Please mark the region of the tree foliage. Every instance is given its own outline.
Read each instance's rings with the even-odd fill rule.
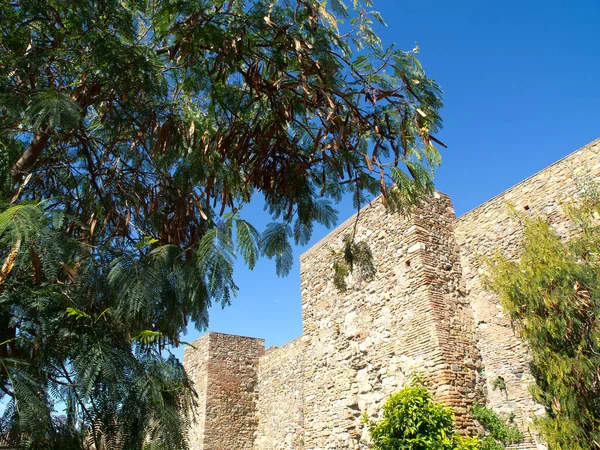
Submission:
[[[502,305],[517,332],[527,343],[531,356],[530,366],[534,381],[531,389],[536,401],[545,407],[546,415],[537,421],[538,428],[551,450],[586,450],[600,448],[600,330],[600,230],[597,219],[600,206],[598,195],[593,193],[585,198],[580,205],[569,209],[574,226],[574,237],[566,242],[543,218],[521,217],[523,227],[522,250],[519,261],[512,261],[500,255],[489,262],[489,285],[500,297]]]
[[[360,277],[368,279],[374,276],[376,272],[376,268],[374,264],[371,249],[365,241],[360,241],[356,242],[353,234],[347,234],[342,238],[343,246],[341,252],[334,252],[334,261],[333,266],[334,272],[333,283],[342,293],[348,289],[346,277],[351,273],[356,272]]]
[[[158,332],[140,329],[122,320],[120,290],[111,284],[105,266],[88,247],[66,236],[62,213],[52,213],[39,205],[21,204],[4,210],[0,217],[0,241],[3,247],[11,250],[5,261],[0,279],[0,340],[0,388],[8,399],[4,409],[3,428],[10,441],[25,448],[67,449],[65,441],[70,441],[73,448],[120,449],[138,448],[150,437],[154,445],[180,449],[185,443],[186,414],[179,414],[192,407],[193,393],[180,363],[153,344],[162,335]],[[55,408],[62,413],[58,416],[52,414]]]
[[[261,255],[275,259],[278,275],[291,270],[291,243],[307,243],[315,223],[331,226],[337,218],[333,203],[350,193],[357,207],[364,204],[366,196],[381,192],[389,205],[402,210],[432,190],[432,172],[440,161],[434,134],[440,126],[440,90],[426,74],[413,53],[382,46],[371,25],[381,18],[368,0],[325,4],[314,0],[200,0],[192,2],[177,0],[11,0],[0,3],[0,174],[1,222],[0,322],[1,390],[11,403],[4,416],[12,437],[40,448],[49,448],[63,428],[92,439],[97,448],[139,448],[149,434],[168,448],[185,448],[185,439],[173,411],[183,408],[187,382],[179,364],[164,354],[192,321],[199,329],[206,327],[210,303],[228,304],[236,291],[232,265],[239,254],[250,268]],[[274,222],[262,233],[243,217],[242,208],[256,193],[261,195]],[[67,421],[55,421],[55,408],[61,402],[67,404]]]

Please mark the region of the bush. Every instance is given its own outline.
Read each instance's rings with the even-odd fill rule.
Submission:
[[[455,419],[452,409],[435,402],[431,393],[424,385],[420,378],[414,377],[410,384],[388,398],[383,407],[383,418],[378,421],[370,421],[366,418],[374,450],[479,450],[479,439],[457,436],[454,431]]]
[[[496,413],[491,409],[481,405],[475,405],[472,410],[473,417],[479,422],[486,431],[486,435],[482,442],[482,450],[503,450],[506,445],[517,444],[523,441],[523,436],[520,430],[514,425],[510,424],[510,418],[508,421],[504,420]]]

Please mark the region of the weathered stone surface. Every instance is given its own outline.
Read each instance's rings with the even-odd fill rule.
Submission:
[[[212,332],[205,335],[194,343],[194,347],[187,347],[184,356],[186,369],[199,395],[197,415],[190,431],[190,450],[253,450],[258,420],[257,411],[258,360],[264,351],[264,340]]]
[[[208,346],[209,340],[209,335],[207,334],[194,342],[194,347],[186,347],[184,354],[184,363],[186,371],[199,395],[197,401],[197,408],[195,411],[195,415],[192,419],[191,426],[189,432],[189,438],[192,450],[205,450],[204,441],[206,414],[207,386],[208,372],[207,374],[209,354],[210,355]]]
[[[388,213],[379,199],[375,201],[303,255],[301,276],[303,309],[303,333],[310,357],[305,360],[305,392],[304,417],[306,449],[367,448],[366,431],[360,417],[363,412],[376,416],[386,397],[401,387],[412,372],[421,371],[427,375],[438,399],[456,408],[458,422],[465,431],[473,425],[466,412],[474,400],[465,392],[474,392],[477,376],[476,365],[480,358],[475,343],[472,313],[461,289],[461,269],[458,250],[452,229],[455,218],[449,197],[438,195],[408,217]],[[351,232],[358,219],[356,239],[367,241],[373,253],[378,274],[371,280],[349,279],[350,290],[341,294],[332,283],[331,250],[340,250],[345,232]]]
[[[254,446],[255,450],[284,450],[289,449],[298,450],[304,448],[304,427],[303,422],[305,345],[301,337],[281,347],[268,349],[263,357],[259,361],[259,376],[257,414],[259,418],[257,437]]]
[[[517,448],[537,448],[536,437],[528,430],[533,416],[542,412],[528,393],[529,374],[527,351],[513,333],[496,298],[482,287],[484,271],[480,258],[498,251],[517,257],[521,230],[506,206],[511,203],[518,213],[545,215],[566,239],[573,230],[560,204],[577,198],[586,179],[597,180],[600,173],[600,141],[599,139],[457,219],[448,196],[438,193],[408,218],[388,213],[378,198],[305,253],[301,259],[303,336],[281,347],[264,351],[263,340],[209,333],[194,343],[198,350],[186,350],[185,365],[199,393],[199,410],[190,433],[193,450],[368,449],[368,433],[360,419],[363,412],[376,416],[385,398],[405,384],[408,375],[416,371],[424,372],[438,400],[456,409],[459,429],[467,434],[474,426],[469,410],[474,401],[486,394],[495,410],[514,413],[526,432],[526,442]],[[349,290],[341,294],[333,285],[332,251],[341,249],[343,235],[356,229],[356,240],[366,240],[373,252],[377,273],[371,281],[355,275],[348,278]],[[502,376],[507,387],[506,391],[493,390],[493,381]]]

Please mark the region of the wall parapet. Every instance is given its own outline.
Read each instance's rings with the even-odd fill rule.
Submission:
[[[542,177],[558,168],[560,171],[560,166],[566,166],[571,165],[577,160],[579,156],[585,153],[589,155],[589,151],[600,146],[600,138],[593,141],[574,151],[555,162],[533,174],[516,184],[499,193],[477,206],[466,212],[457,218],[457,222],[461,222],[470,220],[470,216],[477,215],[479,210],[499,201],[509,196],[513,191],[517,191],[529,184],[537,178]]]

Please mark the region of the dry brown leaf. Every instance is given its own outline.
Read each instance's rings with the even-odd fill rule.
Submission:
[[[75,277],[76,273],[76,271],[72,268],[66,264],[62,262],[60,262],[61,267],[62,266],[70,280],[73,281]]]
[[[12,270],[21,245],[21,240],[17,240],[13,246],[9,254],[4,262],[2,267],[0,270],[0,285],[3,284]]]
[[[94,231],[97,221],[97,219],[92,215],[90,226],[90,237],[93,236]]]
[[[41,266],[40,259],[38,254],[33,246],[32,245],[29,249],[33,270],[33,273],[34,279],[36,283],[40,283],[41,279]]]
[[[364,157],[368,167],[370,171],[373,171],[373,168],[369,157],[368,154],[364,154]]]

